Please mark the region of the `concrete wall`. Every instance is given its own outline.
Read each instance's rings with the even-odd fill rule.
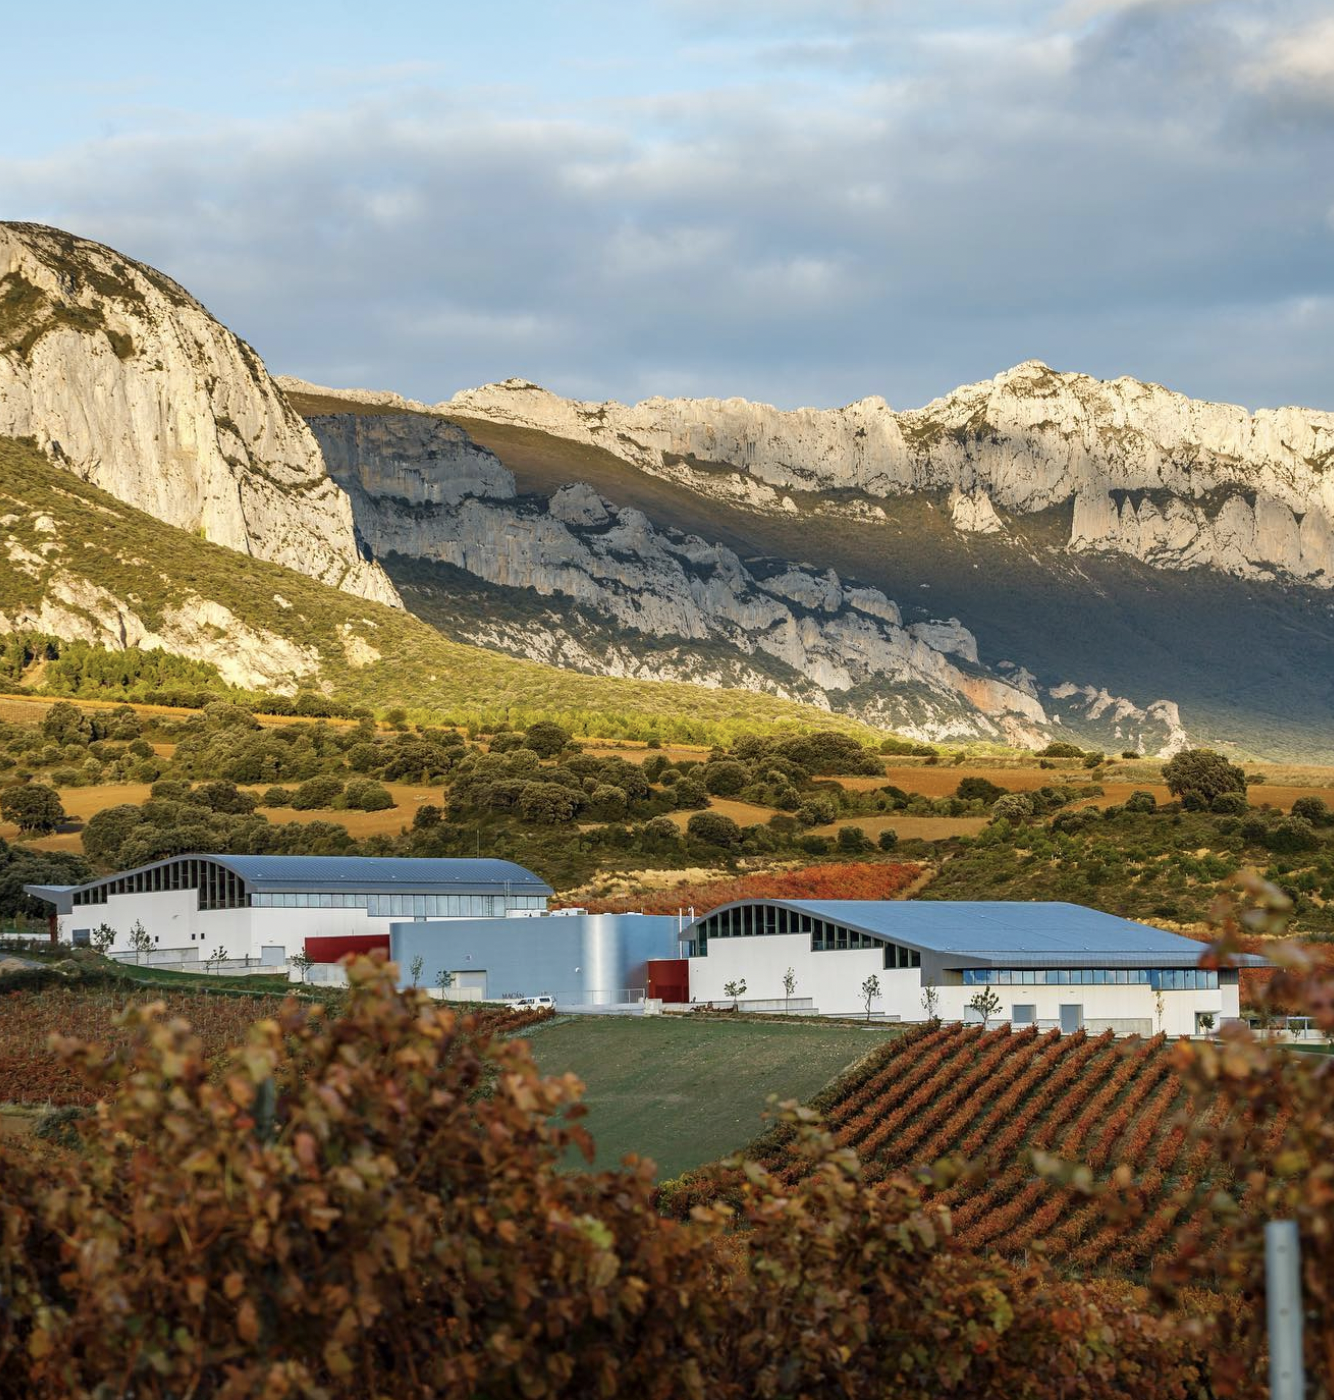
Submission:
[[[906,1021],[925,1020],[921,969],[884,969],[882,950],[811,951],[809,934],[709,939],[707,956],[689,959],[691,996],[696,1003],[731,1003],[723,989],[727,981],[746,980],[745,1000],[782,998],[784,972],[791,966],[796,977],[795,996],[811,998],[821,1015],[865,1013],[860,987],[871,974],[878,978],[882,994],[871,1002],[871,1011]],[[1239,1014],[1239,988],[1235,985],[1209,990],[1163,991],[1163,1017],[1159,1022],[1154,990],[1148,985],[995,986],[1001,1005],[998,1020],[1011,1020],[1015,1003],[1036,1007],[1035,1020],[1057,1022],[1062,1005],[1082,1005],[1084,1021],[1146,1022],[1172,1036],[1195,1034],[1197,1012],[1211,1012],[1216,1025]],[[937,1014],[947,1021],[967,1020],[966,1004],[983,988],[939,985]]]
[[[415,955],[424,959],[419,985],[434,987],[441,969],[452,972],[478,996],[493,999],[515,996],[551,995],[564,1004],[604,1004],[625,999],[626,991],[643,992],[647,982],[647,959],[675,956],[679,945],[676,917],[622,914],[505,919],[396,921],[390,926],[391,955],[405,984],[410,980],[408,970]]]

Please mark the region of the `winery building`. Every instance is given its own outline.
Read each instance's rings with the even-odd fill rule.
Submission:
[[[531,871],[505,860],[199,854],[179,856],[75,886],[25,885],[26,892],[51,904],[57,937],[76,946],[93,944],[95,931],[104,926],[114,932],[110,955],[159,962],[202,962],[221,947],[230,957],[277,966],[304,950],[317,961],[334,962],[345,953],[389,946],[390,927],[394,922],[439,919],[495,920],[544,912],[553,889]]]
[[[694,921],[683,933],[691,1001],[731,1005],[728,985],[746,984],[740,1001],[783,1002],[788,969],[795,980],[791,996],[820,1014],[866,1014],[863,986],[874,976],[880,990],[871,997],[870,1011],[890,1019],[921,1021],[930,1010],[948,1022],[981,1019],[970,1003],[990,992],[996,1003],[990,1021],[1120,1033],[1189,1035],[1239,1016],[1238,971],[1200,969],[1202,943],[1085,907],[1062,903],[892,901],[795,901],[762,899],[730,903]]]

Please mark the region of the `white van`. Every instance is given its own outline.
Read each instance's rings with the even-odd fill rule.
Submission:
[[[506,1002],[507,1008],[511,1010],[523,1010],[545,1008],[554,1008],[554,999],[548,995],[536,996],[516,999]]]

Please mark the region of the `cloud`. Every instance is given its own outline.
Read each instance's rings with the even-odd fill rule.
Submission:
[[[1248,66],[1245,74],[1255,86],[1268,91],[1284,91],[1334,107],[1334,17],[1327,17],[1272,36],[1264,46],[1255,61]]]
[[[469,384],[518,375],[582,397],[735,392],[783,404],[844,402],[875,392],[904,407],[1031,357],[1100,375],[1135,374],[1198,395],[1248,403],[1329,402],[1330,254],[1329,124],[1312,103],[1280,111],[1274,94],[1321,88],[1320,15],[1304,9],[1283,16],[1233,0],[1226,4],[1102,4],[1080,28],[1048,5],[849,5],[814,24],[777,5],[747,5],[728,32],[749,65],[692,68],[693,85],[646,84],[630,98],[592,90],[578,101],[434,87],[413,71],[390,93],[351,81],[312,108],[267,120],[154,120],[117,137],[70,146],[40,160],[0,163],[8,210],[96,236],[175,275],[281,370],[322,382],[384,386],[433,401]],[[894,62],[795,73],[764,46],[852,35]],[[680,9],[683,47],[703,24]],[[769,27],[748,48],[741,21]]]

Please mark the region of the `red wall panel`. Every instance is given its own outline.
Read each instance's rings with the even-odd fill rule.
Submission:
[[[387,934],[311,936],[305,940],[305,950],[314,963],[336,963],[347,954],[364,954],[380,948],[389,953],[390,940]]]
[[[690,999],[689,988],[689,965],[687,959],[652,959],[647,962],[647,997],[673,1003],[688,1003]]]

